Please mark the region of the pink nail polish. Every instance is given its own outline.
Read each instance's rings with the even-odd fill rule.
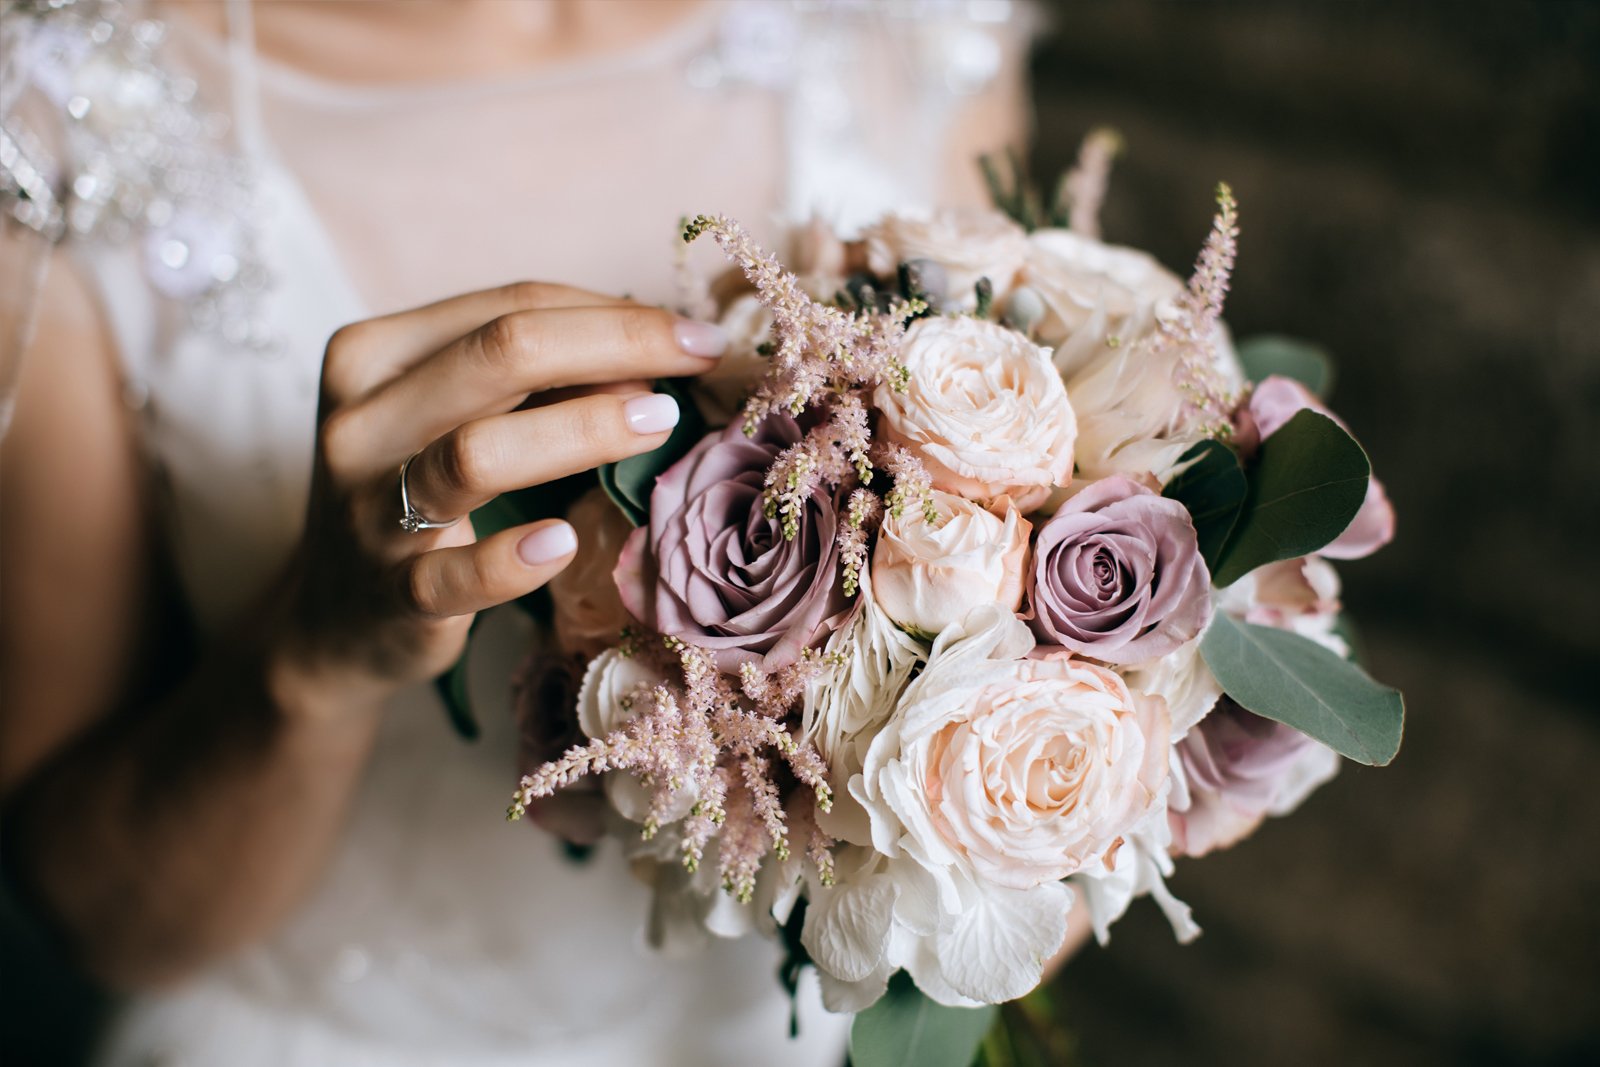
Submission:
[[[552,563],[573,553],[577,547],[577,537],[572,527],[564,522],[556,522],[538,528],[525,535],[517,545],[517,553],[524,563],[534,566]]]
[[[679,319],[674,326],[674,336],[680,348],[688,354],[708,358],[722,357],[729,345],[729,337],[722,328],[713,324],[689,319]]]
[[[641,435],[653,434],[672,429],[679,421],[680,414],[677,402],[670,396],[662,394],[651,394],[632,398],[623,405],[624,418],[632,431]]]

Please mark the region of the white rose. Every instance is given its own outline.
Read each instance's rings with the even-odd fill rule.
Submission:
[[[600,739],[621,728],[649,707],[651,689],[664,681],[635,657],[625,655],[617,648],[607,648],[589,664],[578,692],[577,713],[579,728],[590,738]],[[633,822],[644,823],[649,815],[651,792],[637,778],[625,772],[608,772],[603,777],[603,787],[608,799],[620,815]],[[676,794],[673,805],[661,822],[673,822],[687,815],[695,800],[692,789],[685,788]]]
[[[577,500],[567,512],[567,519],[580,536],[574,561],[550,580],[554,628],[559,645],[567,654],[590,658],[615,643],[628,619],[612,576],[624,541],[632,531],[632,525],[601,488],[593,488]]]
[[[1030,236],[1030,256],[1021,281],[1039,293],[1048,311],[1035,336],[1054,347],[1054,361],[1063,376],[1079,421],[1076,460],[1081,477],[1095,479],[1114,474],[1154,474],[1163,483],[1182,454],[1203,435],[1183,386],[1182,349],[1176,345],[1160,351],[1152,343],[1159,320],[1175,315],[1184,283],[1145,252],[1110,245],[1064,230],[1041,230]],[[1227,330],[1219,324],[1214,342],[1216,357],[1215,376],[1230,390],[1243,384]]]
[[[1003,518],[966,499],[935,490],[934,503],[940,522],[930,524],[920,511],[908,508],[899,516],[885,516],[872,558],[873,592],[879,607],[900,626],[920,634],[934,635],[965,616],[976,605],[992,603],[1014,612],[1020,606],[1025,580],[1025,565],[1031,524],[1005,501]]]
[[[884,382],[873,395],[886,439],[906,446],[924,463],[936,488],[988,505],[1007,495],[1022,512],[1031,511],[1047,498],[1052,488],[1066,484],[1072,477],[1077,426],[1072,403],[1047,353],[1017,332],[991,322],[969,318],[932,317],[920,320],[908,330],[901,354],[911,378],[903,392]]]
[[[1125,668],[1121,673],[1130,687],[1148,695],[1163,698],[1168,708],[1174,740],[1183,736],[1210,711],[1222,694],[1222,688],[1206,665],[1200,653],[1198,636],[1162,658]]]
[[[945,296],[948,306],[970,311],[976,304],[975,285],[980,278],[988,277],[998,300],[1008,293],[1029,252],[1026,232],[1006,215],[991,209],[946,209],[925,217],[890,215],[865,232],[868,264],[873,272],[882,278],[894,278],[901,263],[916,259],[933,260],[945,269],[948,283]]]
[[[1010,613],[987,606],[939,636],[924,672],[906,689],[896,718],[873,741],[864,771],[865,785],[899,821],[901,835],[882,852],[902,848],[937,875],[950,867],[972,870],[982,880],[1020,890],[1061,879],[1100,859],[1158,803],[1168,773],[1169,725],[1164,703],[1132,693],[1115,671],[1062,655],[1021,660],[1033,644],[1026,626]]]
[[[1205,436],[1207,420],[1199,414],[1184,387],[1187,372],[1183,364],[1187,348],[1174,344],[1164,348],[1155,344],[1153,310],[1145,309],[1129,319],[1128,334],[1137,339],[1112,345],[1085,328],[1092,341],[1086,354],[1075,354],[1076,338],[1055,351],[1078,422],[1076,460],[1079,476],[1088,481],[1116,474],[1137,477],[1151,474],[1164,485],[1185,452]],[[1209,372],[1227,391],[1238,391],[1243,381],[1225,326],[1218,324],[1212,347],[1214,362]]]
[[[1183,290],[1184,282],[1149,255],[1139,250],[1110,245],[1067,230],[1045,229],[1031,233],[1022,282],[1036,291],[1045,303],[1046,315],[1035,330],[1042,343],[1069,349],[1075,358],[1104,345],[1108,336],[1123,338],[1128,324],[1144,321],[1159,307],[1170,304]],[[1066,369],[1073,370],[1074,357]]]

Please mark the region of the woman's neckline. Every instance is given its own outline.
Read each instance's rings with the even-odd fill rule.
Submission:
[[[321,106],[361,109],[445,102],[501,93],[552,88],[647,68],[684,55],[694,46],[705,42],[726,13],[719,0],[707,0],[662,33],[618,49],[549,62],[524,71],[404,82],[344,82],[298,68],[285,60],[251,49],[250,58],[260,85],[280,95]],[[162,17],[169,28],[221,70],[236,62],[231,35],[222,36],[185,14],[182,5],[163,5]]]

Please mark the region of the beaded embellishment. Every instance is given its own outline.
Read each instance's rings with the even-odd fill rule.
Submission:
[[[7,57],[5,81],[0,86],[0,212],[51,240],[138,242],[144,272],[154,290],[184,306],[193,329],[218,335],[233,348],[271,355],[279,343],[261,307],[271,281],[257,246],[261,209],[256,162],[233,146],[231,117],[204,104],[195,80],[167,63],[162,53],[167,26],[116,0],[12,0],[0,4],[0,53]]]

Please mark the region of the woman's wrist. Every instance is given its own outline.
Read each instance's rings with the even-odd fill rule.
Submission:
[[[261,652],[260,675],[266,698],[278,717],[288,723],[314,725],[346,724],[360,726],[377,717],[398,688],[397,684],[351,665],[333,660],[323,651],[307,647],[306,643],[281,637],[266,642]]]

